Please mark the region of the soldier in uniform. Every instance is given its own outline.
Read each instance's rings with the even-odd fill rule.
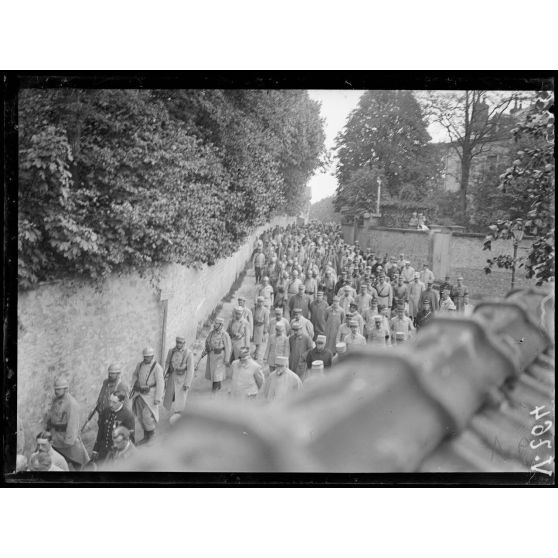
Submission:
[[[163,399],[164,387],[164,378],[162,366],[154,359],[154,350],[147,346],[143,351],[143,360],[137,365],[132,377],[133,390],[132,407],[133,411],[139,422],[144,432],[144,437],[140,443],[147,443],[152,439],[155,433],[156,426],[159,420],[159,406]]]
[[[299,391],[302,387],[302,382],[297,374],[288,368],[289,358],[282,356],[277,356],[275,362],[275,369],[266,380],[262,389],[261,396],[268,401],[279,400],[284,398],[295,392]]]
[[[215,392],[221,389],[222,381],[226,380],[227,369],[229,365],[232,351],[232,345],[230,337],[227,332],[223,330],[224,319],[218,316],[215,321],[213,329],[209,334],[205,343],[205,353],[207,356],[205,378],[212,382],[212,391]]]
[[[374,326],[369,332],[368,339],[368,343],[377,346],[391,346],[391,341],[389,328],[385,326],[384,319],[383,315],[375,315],[374,318]]]
[[[169,350],[165,364],[165,377],[166,381],[163,405],[167,410],[175,413],[179,413],[183,411],[185,407],[188,391],[193,380],[194,372],[193,352],[185,346],[185,338],[177,335],[175,347]]]
[[[264,305],[264,298],[261,296],[257,296],[257,303],[253,313],[254,321],[253,340],[255,347],[254,357],[258,362],[262,361],[266,346],[269,329],[269,310]]]
[[[125,426],[128,430],[133,431],[135,427],[135,421],[133,413],[125,406],[126,397],[126,393],[122,391],[114,391],[109,398],[109,407],[104,409],[99,418],[99,428],[96,439],[91,458],[91,462],[104,461],[107,457],[113,446],[112,433],[117,426]]]
[[[255,399],[264,382],[264,377],[262,367],[250,357],[250,350],[248,346],[240,348],[240,359],[233,362],[231,366],[232,370],[232,379],[229,394],[236,398],[242,398]]]
[[[416,316],[414,324],[417,331],[424,327],[428,322],[432,320],[433,316],[431,309],[431,303],[429,298],[424,298],[421,309]]]
[[[414,327],[411,318],[405,315],[403,306],[399,305],[396,310],[396,315],[391,320],[390,325],[392,340],[393,344],[397,345],[408,341],[411,337],[414,331]]]
[[[293,332],[289,339],[290,350],[289,351],[289,368],[298,375],[301,379],[305,376],[307,367],[306,364],[306,358],[308,353],[313,347],[313,341],[307,334],[303,332],[303,327],[296,319],[291,325]]]
[[[52,445],[56,451],[58,451],[74,469],[79,469],[89,461],[89,456],[80,436],[80,410],[79,405],[72,395],[69,394],[69,383],[67,379],[63,378],[57,378],[54,385],[55,396],[52,403],[47,419],[47,423],[46,430],[50,431],[52,438]]]
[[[350,330],[349,334],[345,336],[344,341],[348,350],[355,345],[365,345],[366,341],[365,337],[359,332],[359,325],[358,321],[352,318],[349,323]]]
[[[326,348],[326,335],[318,335],[316,339],[316,347],[312,349],[308,352],[307,359],[307,366],[310,370],[314,361],[322,361],[324,368],[330,368],[332,364],[333,355],[331,351]]]
[[[264,358],[267,362],[269,366],[269,370],[272,372],[275,367],[275,360],[277,355],[285,356],[288,357],[290,350],[289,340],[285,332],[285,325],[280,321],[275,324],[274,330],[274,334],[270,334]]]
[[[246,298],[243,296],[238,296],[238,307],[242,308],[242,317],[248,322],[250,326],[249,335],[249,339],[251,339],[253,334],[253,316],[252,312],[246,305]]]
[[[250,323],[242,317],[243,313],[242,307],[236,307],[233,311],[233,318],[229,324],[227,331],[231,340],[232,346],[231,362],[239,358],[240,354],[240,349],[245,346],[249,346],[250,342],[250,330],[251,332]]]
[[[103,381],[96,405],[95,410],[97,412],[99,417],[103,411],[109,407],[109,395],[115,391],[121,391],[126,394],[125,405],[129,405],[128,395],[130,390],[129,386],[125,383],[121,381],[121,368],[119,364],[111,364],[108,369],[108,377]]]

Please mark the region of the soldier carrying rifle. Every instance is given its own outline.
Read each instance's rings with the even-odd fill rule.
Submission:
[[[164,387],[164,378],[162,366],[154,359],[154,350],[147,346],[143,351],[143,359],[137,366],[132,377],[132,390],[129,397],[132,401],[132,409],[138,420],[144,432],[144,437],[141,443],[147,443],[153,438],[159,417],[159,406],[163,399]]]
[[[110,407],[109,400],[111,394],[116,391],[124,392],[125,396],[124,406],[129,407],[129,403],[128,394],[130,390],[128,385],[121,380],[121,368],[119,364],[111,364],[108,369],[108,377],[104,379],[94,408],[89,415],[81,430],[84,431],[86,426],[97,412],[99,418],[104,410]]]

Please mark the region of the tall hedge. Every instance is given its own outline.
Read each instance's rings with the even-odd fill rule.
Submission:
[[[18,270],[20,287],[27,288],[40,281],[78,275],[98,280],[113,272],[145,269],[172,262],[193,266],[212,262],[236,249],[250,229],[278,213],[297,214],[303,207],[306,183],[319,164],[324,150],[324,134],[318,106],[304,91],[268,90],[124,90],[30,89],[21,91],[19,102],[19,187]]]

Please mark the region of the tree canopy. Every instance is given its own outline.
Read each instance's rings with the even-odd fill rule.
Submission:
[[[538,286],[555,278],[555,172],[554,149],[554,94],[549,92],[540,92],[536,101],[525,114],[513,131],[519,149],[511,166],[501,175],[499,189],[503,192],[512,195],[516,202],[506,219],[500,219],[490,226],[491,233],[485,238],[484,249],[491,250],[491,241],[497,238],[511,239],[515,230],[520,229],[534,237],[527,259],[522,262],[515,262],[510,255],[499,255],[488,260],[485,270],[489,274],[493,265],[506,268],[514,267],[518,263],[526,268],[527,278],[536,278]]]
[[[419,200],[425,195],[439,169],[436,153],[429,143],[430,139],[420,106],[411,91],[367,91],[361,96],[357,108],[352,111],[345,127],[336,139],[338,166],[336,172],[339,184],[335,202],[338,211],[343,205],[356,208],[365,203],[372,204],[376,198],[377,178],[382,180],[382,196],[412,200]]]
[[[30,89],[21,91],[19,102],[18,274],[20,287],[29,287],[34,283],[76,274],[98,280],[112,272],[143,269],[172,262],[188,265],[211,264],[235,250],[253,227],[280,213],[294,215],[304,209],[307,182],[324,155],[324,134],[318,106],[303,90],[126,90]]]

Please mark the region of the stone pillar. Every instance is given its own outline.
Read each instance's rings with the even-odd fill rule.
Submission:
[[[430,233],[429,256],[429,261],[436,280],[441,281],[449,274],[450,268],[450,256],[449,252],[451,239],[452,235],[450,231],[445,231],[433,231]]]

